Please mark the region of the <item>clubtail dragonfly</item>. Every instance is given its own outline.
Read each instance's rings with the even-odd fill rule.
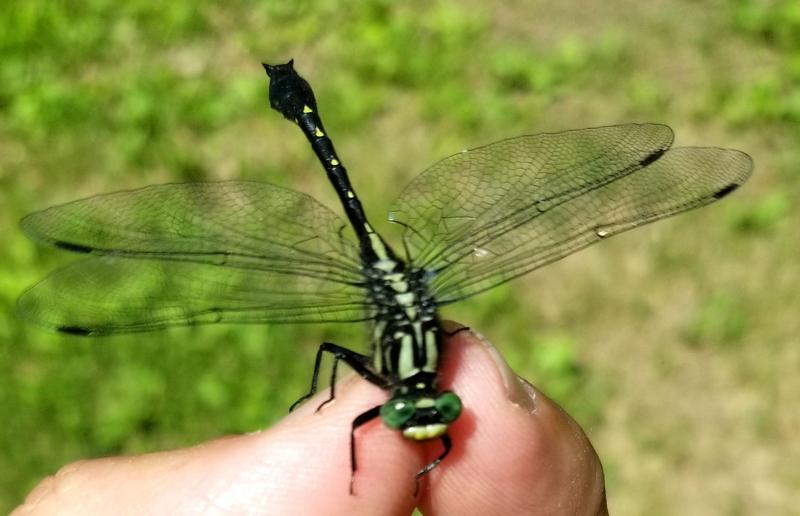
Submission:
[[[375,417],[413,441],[440,439],[444,451],[416,474],[416,483],[444,459],[453,446],[447,431],[463,409],[460,398],[436,384],[445,333],[437,313],[439,307],[468,298],[621,232],[719,200],[743,184],[752,172],[751,158],[740,151],[708,147],[672,148],[673,130],[660,124],[628,124],[515,137],[452,155],[431,166],[408,185],[393,203],[388,219],[401,227],[404,255],[398,254],[370,224],[321,120],[313,90],[289,63],[264,66],[270,79],[269,98],[272,107],[300,127],[325,170],[342,205],[348,223],[309,195],[267,183],[239,181],[167,184],[96,196],[49,208],[23,218],[21,227],[34,240],[90,256],[47,277],[22,295],[18,304],[24,318],[65,333],[99,336],[205,323],[278,323],[366,321],[371,325],[371,352],[364,354],[330,342],[319,346],[310,390],[298,403],[316,393],[323,354],[333,355],[330,402],[333,399],[337,362],[343,361],[364,378],[389,392],[389,400],[356,416],[351,427],[351,488],[356,469],[355,431]]]

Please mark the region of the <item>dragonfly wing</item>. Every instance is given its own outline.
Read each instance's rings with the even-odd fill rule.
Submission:
[[[79,261],[52,274],[23,294],[18,301],[19,312],[25,317],[40,325],[65,332],[86,335],[102,335],[151,330],[173,326],[223,322],[237,323],[356,321],[369,319],[368,307],[364,305],[364,292],[358,287],[302,275],[277,273],[268,270],[222,267],[207,263],[100,256]]]
[[[145,330],[204,322],[295,322],[364,320],[364,298],[357,248],[345,237],[345,223],[335,214],[308,195],[266,183],[236,182],[169,184],[91,197],[44,210],[23,218],[22,229],[33,238],[68,250],[87,253],[93,256],[55,273],[22,295],[18,305],[23,316],[50,327],[76,333],[99,334]]]
[[[71,251],[136,258],[188,261],[222,266],[310,276],[345,283],[357,283],[362,280],[357,247],[343,235],[346,227],[342,219],[310,196],[267,183],[232,181],[154,185],[135,190],[101,195],[53,207],[27,216],[21,222],[22,229],[34,239]]]
[[[748,155],[737,151],[711,148],[670,148],[673,133],[667,126],[630,124],[520,137],[451,156],[426,171],[403,192],[391,217],[405,226],[405,240],[415,266],[432,272],[431,289],[439,304],[450,303],[478,293],[551,262],[616,233],[712,202],[733,190],[748,178],[753,165]]]

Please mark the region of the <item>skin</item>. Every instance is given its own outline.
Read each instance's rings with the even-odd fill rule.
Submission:
[[[329,394],[322,392],[266,431],[215,440],[190,448],[131,457],[115,457],[74,462],[40,483],[12,515],[77,514],[187,514],[410,515],[416,505],[427,515],[473,514],[496,515],[607,515],[602,467],[595,452],[582,430],[558,405],[512,372],[492,346],[474,333],[463,330],[452,337],[446,348],[440,384],[457,392],[466,408],[449,430],[455,447],[445,461],[427,476],[418,499],[413,499],[413,474],[441,450],[437,441],[423,444],[409,442],[376,419],[357,431],[358,470],[355,481],[355,496],[349,496],[349,430],[353,416],[386,400],[386,393],[352,374],[337,385],[337,399],[317,414],[314,410]]]

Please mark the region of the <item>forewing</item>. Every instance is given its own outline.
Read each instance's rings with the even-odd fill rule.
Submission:
[[[641,168],[641,164],[669,148],[674,137],[668,126],[629,124],[525,136],[505,140],[450,156],[432,166],[411,182],[396,201],[389,215],[390,220],[405,225],[404,240],[414,266],[432,270],[439,270],[456,262],[512,228],[530,221],[548,206],[597,188]]]
[[[357,283],[361,281],[357,249],[344,235],[345,225],[341,218],[310,196],[266,183],[232,181],[155,185],[136,190],[106,194],[57,206],[26,216],[21,223],[23,230],[34,239],[68,250],[95,254],[186,261],[318,277],[327,281]]]
[[[707,148],[668,149],[673,135],[667,126],[632,124],[515,138],[449,157],[422,174],[401,196],[392,217],[406,226],[406,243],[415,265],[430,271],[432,292],[440,305],[468,297],[561,258],[603,238],[651,221],[712,202],[733,190],[748,178],[753,164],[746,154],[730,150]]]

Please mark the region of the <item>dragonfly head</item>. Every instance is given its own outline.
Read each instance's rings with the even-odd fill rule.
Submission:
[[[270,79],[269,92],[269,99],[271,107],[282,114],[286,118],[292,121],[297,122],[303,113],[317,110],[316,100],[310,85],[293,69],[293,59],[284,64],[272,65],[264,63],[263,66]]]
[[[389,428],[402,431],[404,437],[411,440],[422,441],[439,437],[445,433],[450,423],[456,420],[461,413],[462,405],[460,398],[451,391],[443,391],[434,397],[410,394],[394,396],[381,407],[380,414],[383,421]]]

